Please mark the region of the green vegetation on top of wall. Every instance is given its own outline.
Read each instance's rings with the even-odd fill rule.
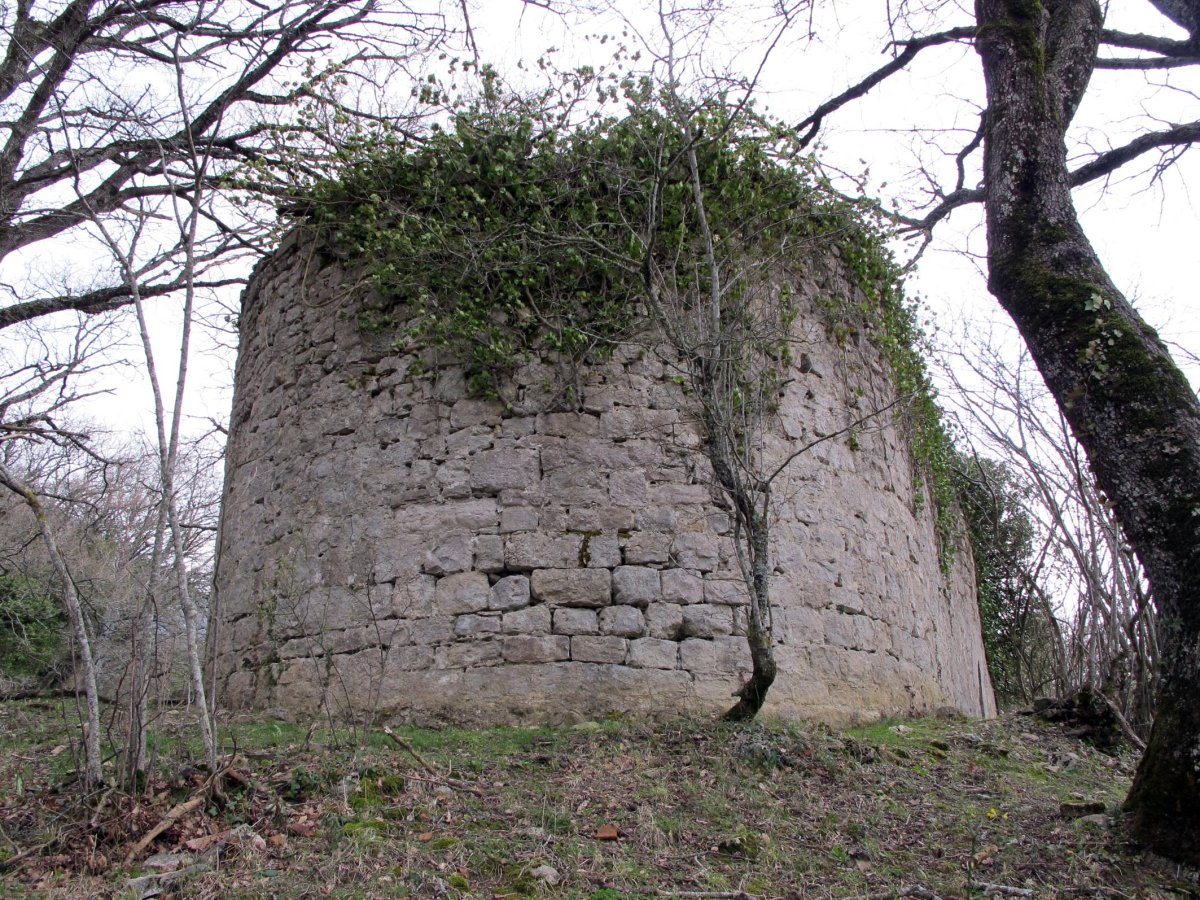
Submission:
[[[898,391],[912,399],[905,409],[915,457],[926,470],[938,510],[948,511],[953,504],[952,447],[944,431],[920,351],[922,337],[869,204],[848,202],[820,180],[809,158],[799,155],[789,130],[744,109],[732,114],[723,104],[700,105],[682,120],[675,105],[652,103],[643,89],[624,117],[595,118],[586,127],[562,128],[553,115],[523,107],[471,108],[415,146],[375,139],[354,150],[339,178],[319,183],[295,207],[327,253],[364,269],[376,303],[361,320],[365,328],[397,331],[397,343],[444,349],[463,364],[474,392],[494,395],[502,378],[528,359],[547,352],[575,362],[597,358],[647,325],[649,270],[655,269],[659,289],[705,297],[711,285],[693,179],[685,157],[689,146],[695,149],[705,214],[716,244],[724,294],[723,317],[749,316],[746,285],[771,283],[783,305],[806,268],[837,252],[861,292],[859,299],[829,302],[830,325],[864,330],[890,363]],[[791,352],[783,341],[777,353],[787,363]],[[942,513],[942,536],[948,537],[950,519]]]

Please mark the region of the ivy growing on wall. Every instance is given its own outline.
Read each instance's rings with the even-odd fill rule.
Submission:
[[[782,299],[811,262],[836,250],[867,300],[849,305],[831,300],[830,326],[861,329],[889,360],[898,391],[912,399],[905,408],[916,458],[924,463],[940,511],[952,507],[951,452],[920,354],[920,332],[868,204],[852,203],[825,186],[785,128],[743,108],[731,113],[720,101],[689,108],[687,134],[645,83],[628,88],[628,112],[570,129],[535,104],[486,102],[460,113],[420,143],[374,138],[354,148],[339,178],[317,184],[293,207],[328,253],[364,270],[374,298],[364,327],[395,330],[397,343],[444,349],[462,363],[477,394],[495,394],[504,376],[535,355],[555,354],[575,362],[598,357],[648,325],[645,272],[652,257],[656,272],[670,272],[669,290],[701,296],[710,290],[713,269],[705,264],[693,174],[679,163],[688,147],[695,150],[707,222],[721,255],[725,317],[749,314],[738,301],[752,282],[775,284]],[[791,361],[786,339],[774,349],[781,364]]]

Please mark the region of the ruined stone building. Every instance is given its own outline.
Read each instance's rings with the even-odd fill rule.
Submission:
[[[360,324],[363,292],[349,289],[353,275],[324,257],[297,231],[259,268],[245,293],[218,560],[215,634],[220,701],[226,705],[280,708],[296,718],[329,713],[424,722],[568,721],[619,713],[659,716],[724,711],[750,665],[744,636],[746,592],[734,553],[728,506],[713,482],[686,391],[654,341],[627,343],[579,373],[573,403],[557,403],[552,365],[533,359],[510,377],[503,400],[477,399],[454,364],[433,365]],[[899,416],[886,415],[848,436],[827,440],[794,460],[775,488],[772,559],[779,674],[764,713],[842,722],[949,707],[974,715],[994,713],[968,550],[940,545],[932,502]],[[786,381],[772,428],[781,448],[839,431],[868,404],[882,408],[895,397],[887,364],[869,341],[856,334],[833,339],[817,296],[855,298],[835,259],[812,269],[796,323],[804,347]]]

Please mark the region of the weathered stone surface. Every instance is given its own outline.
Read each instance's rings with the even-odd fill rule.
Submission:
[[[454,632],[457,637],[476,637],[482,635],[497,633],[501,631],[501,617],[497,615],[482,615],[468,614],[458,616],[455,621]]]
[[[673,603],[650,603],[645,610],[645,621],[648,634],[654,638],[670,640],[680,640],[683,636],[683,611],[681,606]]]
[[[658,600],[662,597],[659,570],[647,567],[626,565],[615,568],[612,573],[612,592],[613,602],[621,604],[644,605]]]
[[[590,568],[602,568],[611,569],[621,564],[621,551],[618,539],[614,536],[596,535],[585,535],[584,543],[581,549],[581,561]]]
[[[473,489],[485,493],[496,493],[509,488],[525,488],[536,484],[540,476],[540,465],[537,452],[533,450],[514,450],[481,451],[470,458],[470,484]]]
[[[500,532],[504,534],[515,532],[536,530],[539,523],[539,518],[536,510],[528,507],[508,507],[502,510],[500,520]]]
[[[564,409],[557,361],[530,359],[499,385],[503,402],[469,397],[464,372],[443,356],[395,349],[395,335],[361,332],[362,292],[343,289],[356,273],[312,267],[313,251],[296,235],[260,267],[245,298],[217,572],[221,616],[215,666],[227,703],[285,708],[295,716],[373,714],[412,721],[569,721],[611,712],[674,716],[689,710],[711,714],[726,708],[746,669],[746,592],[733,550],[730,515],[700,445],[694,397],[672,379],[687,368],[648,335],[573,373],[579,408]],[[991,711],[967,551],[959,549],[948,572],[941,571],[932,505],[912,492],[918,480],[903,430],[884,418],[851,448],[836,438],[795,459],[773,488],[771,548],[779,673],[765,713],[840,720],[952,707],[974,714]],[[762,447],[764,461],[782,460],[801,442],[839,431],[868,408],[847,409],[847,397],[889,403],[889,366],[865,339],[849,354],[820,342],[826,326],[817,298],[844,295],[847,281],[836,260],[806,258],[794,295],[807,364],[790,374]]]
[[[681,633],[686,637],[709,638],[721,635],[729,635],[733,633],[734,620],[732,607],[707,604],[698,604],[681,607],[682,619]]]
[[[624,663],[627,655],[627,643],[623,638],[604,636],[573,636],[571,640],[571,660],[579,662],[602,663],[619,665]]]
[[[504,613],[502,617],[502,631],[506,634],[534,634],[549,633],[551,629],[552,613],[549,607],[542,605],[528,607],[511,612]]]
[[[607,569],[535,569],[531,577],[531,589],[533,597],[537,600],[565,606],[594,607],[606,606],[610,601],[612,577]]]
[[[528,577],[523,575],[516,575],[500,578],[491,589],[491,594],[488,605],[490,609],[507,611],[520,608],[528,605],[531,598],[530,586]]]
[[[438,647],[435,653],[435,666],[442,669],[451,668],[465,668],[500,665],[504,660],[501,640],[478,640],[476,641],[460,642]]]
[[[642,613],[638,608],[631,606],[613,606],[603,609],[600,613],[600,630],[602,634],[631,638],[641,637],[645,630],[645,621]]]
[[[680,644],[673,640],[667,640],[651,638],[643,638],[629,642],[629,664],[639,668],[674,669],[678,667]]]
[[[629,565],[665,565],[669,559],[672,536],[668,534],[638,531],[625,540],[623,550],[624,562]]]
[[[743,639],[727,637],[708,640],[689,638],[680,643],[680,664],[683,669],[700,674],[723,674],[732,671],[747,672],[750,667],[749,652]]]
[[[472,537],[465,533],[446,535],[426,554],[423,565],[423,571],[428,574],[440,576],[467,571],[472,568]]]
[[[682,604],[699,603],[704,601],[704,581],[700,575],[683,569],[666,569],[661,574],[661,586],[663,600],[672,603]]]
[[[435,588],[434,609],[439,615],[454,615],[480,611],[488,608],[491,595],[490,586],[486,575],[478,572],[465,572],[445,576],[438,580]]]
[[[566,636],[545,636],[521,635],[506,637],[503,641],[503,654],[506,662],[515,663],[531,663],[550,662],[570,659],[570,638]]]
[[[502,572],[504,568],[504,539],[499,535],[479,535],[474,538],[473,547],[473,568],[477,571],[488,573]]]
[[[553,630],[556,634],[577,635],[594,635],[599,633],[599,618],[595,609],[588,609],[564,607],[553,610]]]
[[[552,535],[535,532],[520,532],[507,536],[505,546],[505,568],[516,571],[529,571],[540,568],[555,569],[565,569],[578,567],[583,539],[583,534]]]
[[[713,535],[690,533],[685,533],[675,537],[671,545],[671,559],[674,565],[680,568],[696,570],[702,572],[710,572],[716,569],[720,561],[719,546],[718,540]]]

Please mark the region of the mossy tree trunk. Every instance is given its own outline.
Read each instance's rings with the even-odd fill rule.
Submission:
[[[1088,454],[1098,485],[1116,505],[1117,514],[1145,569],[1158,606],[1162,656],[1157,718],[1126,805],[1134,835],[1158,852],[1193,864],[1200,863],[1200,584],[1200,403],[1158,337],[1115,287],[1080,227],[1069,189],[1065,134],[1091,76],[1102,26],[1102,11],[1097,0],[977,0],[977,49],[982,61],[988,96],[984,156],[990,288],[1017,325],[1049,387]]]

